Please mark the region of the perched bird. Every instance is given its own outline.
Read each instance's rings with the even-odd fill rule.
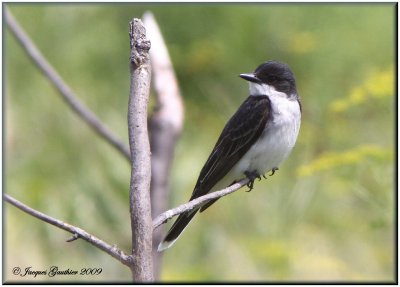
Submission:
[[[246,176],[250,179],[248,186],[251,191],[255,179],[270,171],[272,176],[280,165],[288,156],[295,144],[299,132],[301,120],[301,103],[297,93],[294,75],[288,65],[277,61],[268,61],[258,66],[253,73],[241,74],[239,76],[249,82],[250,95],[241,105],[225,126],[207,161],[201,171],[190,200],[197,198],[211,192],[222,189],[240,180]],[[214,203],[216,199],[208,202],[196,209],[180,214],[159,246],[158,251],[164,250],[170,247],[178,238],[198,211],[202,212]]]

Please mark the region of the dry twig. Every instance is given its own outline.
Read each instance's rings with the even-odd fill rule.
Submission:
[[[213,199],[216,199],[225,196],[238,190],[249,183],[249,178],[244,178],[238,182],[222,190],[213,192],[197,198],[185,204],[180,205],[163,213],[158,216],[153,221],[153,229],[155,229],[166,222],[173,217],[185,212],[196,208],[200,206]]]
[[[130,256],[127,255],[115,246],[110,245],[82,229],[69,224],[40,212],[26,205],[12,197],[6,194],[3,195],[4,200],[8,202],[26,213],[38,219],[46,222],[57,227],[73,234],[72,238],[66,240],[69,242],[76,240],[77,238],[81,238],[96,247],[107,253],[124,264],[128,266],[130,265]]]
[[[108,128],[105,125],[73,92],[69,86],[65,83],[61,77],[40,52],[32,41],[21,27],[7,8],[5,8],[4,13],[7,25],[10,30],[17,40],[21,45],[34,63],[49,80],[52,85],[57,89],[65,101],[77,115],[87,123],[94,131],[115,148],[125,157],[129,160],[130,156],[129,150],[127,146]]]
[[[147,126],[147,110],[150,88],[151,69],[149,56],[150,42],[146,37],[146,31],[143,24],[140,19],[134,18],[130,23],[130,40],[131,54],[130,58],[131,76],[131,83],[128,108],[128,121],[129,139],[131,155],[131,172],[130,193],[129,191],[132,235],[132,255],[134,259],[131,269],[135,281],[153,281],[152,251],[152,224],[151,213],[150,190],[151,169],[150,148]]]
[[[147,129],[147,107],[149,95],[151,70],[149,60],[150,43],[146,38],[144,27],[140,20],[134,18],[130,24],[131,64],[131,87],[129,100],[128,119],[130,150],[78,99],[69,87],[41,54],[7,9],[4,9],[6,22],[11,31],[37,66],[56,88],[72,109],[104,139],[111,144],[127,158],[131,158],[132,170],[130,188],[130,203],[132,234],[132,255],[127,255],[115,246],[110,245],[81,229],[42,213],[22,203],[5,193],[4,200],[30,215],[73,234],[67,243],[81,238],[100,249],[131,268],[135,281],[153,281],[152,256],[152,231],[173,217],[187,211],[195,208],[213,199],[225,196],[238,190],[250,181],[246,178],[222,190],[208,194],[160,214],[152,222],[149,191],[151,174],[163,170],[164,175],[154,180],[153,184],[165,192],[167,185],[168,171],[172,158],[175,142],[181,131],[183,120],[183,107],[174,75],[166,50],[153,54],[154,62],[154,68],[157,72],[155,79],[155,84],[159,109],[154,112],[151,124],[154,132],[151,137],[154,154],[154,163],[150,168],[150,148]],[[157,146],[160,138],[165,138],[165,130],[170,132],[167,146]],[[162,81],[167,81],[169,85],[164,85]],[[156,214],[161,211],[158,205]],[[162,197],[154,196],[159,199]]]

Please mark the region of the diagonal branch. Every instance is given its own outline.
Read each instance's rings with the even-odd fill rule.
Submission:
[[[125,157],[129,160],[130,154],[128,147],[108,128],[104,124],[83,102],[81,102],[68,85],[65,83],[61,77],[40,52],[32,41],[20,26],[9,10],[5,8],[4,13],[7,25],[10,30],[17,40],[19,42],[31,59],[42,72],[47,77],[51,83],[59,92],[65,101],[76,114],[82,119],[100,136],[115,148]]]
[[[224,189],[210,193],[192,200],[185,204],[180,205],[163,213],[156,217],[153,221],[153,229],[155,229],[166,222],[173,217],[185,212],[196,208],[200,206],[213,199],[216,199],[225,196],[238,190],[249,183],[249,178],[244,178],[238,182]]]
[[[119,249],[114,245],[110,245],[96,237],[83,230],[79,228],[47,215],[36,210],[26,205],[12,197],[10,195],[4,194],[3,199],[26,213],[41,220],[73,234],[73,237],[67,240],[68,243],[79,238],[81,238],[96,247],[110,255],[125,265],[129,266],[131,260],[129,256]]]
[[[138,260],[133,260],[134,257],[126,254],[114,245],[111,245],[92,235],[82,229],[69,224],[40,212],[26,205],[10,196],[11,195],[4,194],[3,199],[26,213],[38,219],[48,223],[73,234],[73,235],[67,242],[73,241],[79,238],[81,238],[96,247],[110,255],[128,267],[132,267],[132,263]],[[213,192],[193,200],[185,204],[180,205],[161,214],[153,220],[153,229],[157,228],[168,221],[170,219],[180,214],[193,209],[211,200],[225,196],[238,190],[249,182],[249,178],[245,178],[234,184],[222,190]]]

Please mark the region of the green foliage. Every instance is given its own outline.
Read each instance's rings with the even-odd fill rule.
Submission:
[[[237,74],[251,71],[264,60],[275,59],[287,62],[294,70],[303,106],[303,117],[299,140],[292,154],[273,177],[257,183],[252,193],[238,192],[221,200],[194,221],[173,248],[165,252],[163,277],[165,281],[286,280],[339,280],[394,281],[394,99],[395,8],[393,4],[142,4],[11,4],[7,6],[47,58],[84,102],[127,143],[126,117],[129,86],[129,56],[128,23],[132,17],[140,17],[146,9],[154,12],[166,40],[180,83],[185,105],[185,129],[176,151],[171,180],[171,207],[186,201],[189,197],[198,174],[225,122],[247,95],[247,85]],[[54,89],[32,64],[9,32],[5,30],[4,40],[6,151],[5,191],[42,212],[81,227],[128,252],[130,248],[130,230],[128,197],[130,165],[114,150],[101,140],[67,108]],[[64,268],[102,267],[102,276],[39,278],[43,280],[97,280],[130,281],[130,272],[118,262],[82,241],[64,243],[69,235],[5,205],[5,277],[9,280],[34,279],[11,275],[13,266],[32,266],[39,270],[55,265]]]

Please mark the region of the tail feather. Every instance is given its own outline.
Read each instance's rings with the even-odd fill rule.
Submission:
[[[190,222],[198,211],[198,209],[185,213],[184,213],[180,215],[179,216],[168,232],[166,236],[163,241],[159,244],[158,249],[159,253],[160,252],[172,246],[174,243],[185,229]]]

